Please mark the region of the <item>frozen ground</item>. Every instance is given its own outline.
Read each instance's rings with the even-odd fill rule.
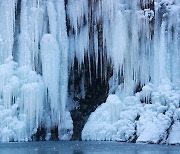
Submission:
[[[179,146],[175,146],[157,145],[136,144],[123,143],[117,142],[91,142],[93,141],[83,142],[76,141],[74,142],[68,141],[65,141],[61,142],[38,142],[18,143],[1,143],[0,146],[0,153],[3,154],[10,154],[14,153],[23,154],[31,153],[36,154],[84,154],[153,154],[179,154],[180,148]]]

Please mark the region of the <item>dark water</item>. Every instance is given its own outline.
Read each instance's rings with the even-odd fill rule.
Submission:
[[[38,142],[18,143],[0,143],[0,154],[67,154],[118,154],[180,154],[180,146],[175,146],[157,145],[137,144],[124,143],[116,142],[95,142],[87,141],[89,142],[82,141],[84,142],[76,141],[62,141],[58,142]]]

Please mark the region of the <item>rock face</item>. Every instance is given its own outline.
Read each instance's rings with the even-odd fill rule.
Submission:
[[[0,2],[0,17],[2,21],[0,24],[0,141],[57,140],[74,140],[78,139],[89,140],[117,140],[133,142],[169,143],[172,144],[180,143],[176,135],[179,130],[179,106],[180,72],[179,68],[180,64],[180,0],[174,0],[59,0],[5,0]]]
[[[73,86],[74,88],[70,90],[73,95],[73,99],[78,105],[71,111],[71,115],[73,122],[73,127],[74,125],[72,140],[81,140],[81,133],[84,126],[90,114],[95,111],[95,110],[101,103],[105,101],[108,95],[109,85],[108,86],[108,81],[110,77],[110,74],[107,74],[107,79],[104,79],[100,77],[100,73],[96,76],[95,64],[93,65],[92,63],[91,68],[92,75],[91,78],[91,83],[88,81],[90,80],[89,71],[87,65],[80,71],[82,73],[76,73],[77,69],[76,64],[74,67],[72,71],[72,73],[74,77],[73,82],[74,80]],[[108,71],[109,72],[111,72],[110,67]],[[72,79],[70,79],[70,84],[72,81]],[[72,86],[72,84],[69,85]],[[100,69],[99,67],[98,70]]]

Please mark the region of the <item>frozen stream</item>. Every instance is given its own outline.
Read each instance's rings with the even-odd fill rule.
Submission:
[[[99,142],[89,141],[85,142],[85,141],[81,142],[77,141],[73,142],[74,141],[62,141],[58,142],[35,142],[15,143],[0,143],[0,154],[32,154],[30,153],[37,154],[52,154],[50,153],[57,154],[55,153],[64,154],[66,153],[71,154],[94,154],[98,153],[105,154],[179,154],[180,152],[180,146],[169,146],[165,145],[135,144],[128,143],[112,142]]]

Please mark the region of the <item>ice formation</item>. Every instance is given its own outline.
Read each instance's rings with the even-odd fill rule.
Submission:
[[[0,17],[3,22],[0,23],[0,141],[25,141],[32,140],[32,136],[37,133],[38,129],[42,127],[46,128],[46,140],[50,139],[51,135],[51,129],[58,127],[58,136],[60,140],[69,140],[73,132],[73,125],[67,101],[68,95],[68,82],[70,78],[70,71],[77,60],[79,72],[84,65],[88,63],[89,73],[88,81],[91,83],[92,72],[91,71],[91,59],[95,62],[96,75],[100,74],[100,78],[106,78],[108,64],[112,69],[113,74],[109,82],[109,95],[106,102],[99,106],[96,111],[91,114],[82,132],[82,140],[116,140],[134,142],[140,142],[163,143],[173,144],[180,143],[179,135],[180,129],[180,19],[180,0],[63,0],[2,0],[0,3]],[[83,75],[81,87],[83,98],[85,94],[84,83],[86,79]]]
[[[0,79],[0,126],[0,141],[25,141],[32,140],[32,135],[36,133],[37,129],[44,126],[47,132],[47,141],[50,137],[51,129],[58,126],[58,135],[60,140],[67,140],[71,138],[73,128],[70,113],[66,107],[68,74],[68,43],[66,26],[65,21],[65,10],[64,1],[57,1],[55,2],[51,1],[31,0],[33,1],[26,0],[0,1],[0,17],[5,20],[0,24],[1,31],[0,32]]]
[[[180,48],[179,43],[180,5],[180,1],[127,1],[115,0],[110,2],[103,1],[105,6],[101,8],[105,10],[103,23],[104,29],[103,33],[107,48],[107,54],[112,61],[114,74],[110,81],[110,91],[106,103],[104,103],[93,112],[89,118],[82,132],[82,140],[112,140],[134,142],[162,143],[173,144],[180,143],[178,134],[180,129],[179,124],[180,86]],[[122,76],[123,80],[119,84],[118,73],[123,74]]]

